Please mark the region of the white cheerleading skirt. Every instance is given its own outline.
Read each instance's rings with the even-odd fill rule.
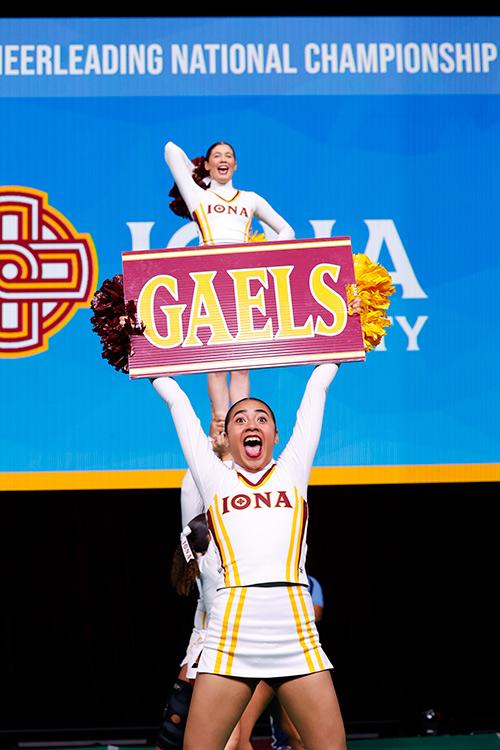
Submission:
[[[296,585],[266,587],[252,586],[219,589],[215,596],[199,662],[198,671],[231,676],[255,678],[271,678],[301,675],[331,669],[332,665],[321,647],[314,619],[314,611],[310,593],[305,586]]]

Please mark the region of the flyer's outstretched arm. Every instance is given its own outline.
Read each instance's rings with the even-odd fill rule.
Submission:
[[[166,162],[171,172],[175,182],[190,212],[194,210],[199,202],[199,191],[203,192],[201,188],[197,186],[192,177],[194,166],[190,159],[182,149],[170,140],[165,146],[164,153]]]

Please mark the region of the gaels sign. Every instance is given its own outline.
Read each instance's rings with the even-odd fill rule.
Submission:
[[[127,252],[122,254],[125,298],[136,302],[138,319],[145,324],[144,335],[133,337],[133,355],[129,358],[130,376],[134,378],[165,374],[177,374],[313,363],[324,361],[355,361],[365,359],[359,316],[348,316],[346,286],[355,282],[350,238],[333,238],[253,243],[212,247]]]

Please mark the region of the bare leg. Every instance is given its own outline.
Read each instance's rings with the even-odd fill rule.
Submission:
[[[236,370],[230,372],[229,395],[230,403],[233,404],[243,398],[249,397],[250,388],[249,381],[249,372],[246,370]]]
[[[224,421],[226,415],[229,408],[229,394],[227,382],[227,372],[212,372],[208,374],[208,391],[211,404],[211,413],[213,419]]]
[[[184,750],[223,750],[252,695],[255,681],[206,673],[199,673],[196,679],[188,717],[184,739]]]
[[[277,690],[277,696],[298,731],[307,750],[345,750],[346,744],[344,726],[336,694],[331,677],[328,670],[307,675],[291,678],[280,684]]]
[[[229,739],[225,746],[224,750],[237,750],[239,743],[241,732],[241,722],[238,722],[233,730]]]
[[[289,744],[292,750],[306,750],[300,736],[285,710],[277,700],[277,709],[279,717],[279,722],[282,729],[288,736],[289,740]]]
[[[266,683],[260,680],[240,720],[240,736],[237,750],[253,750],[251,739],[252,732],[255,724],[264,710],[271,700],[274,694],[273,689]]]

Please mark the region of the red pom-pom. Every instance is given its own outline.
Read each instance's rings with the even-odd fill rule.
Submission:
[[[142,334],[146,326],[137,322],[135,300],[124,301],[123,274],[117,274],[111,279],[106,279],[101,286],[95,293],[91,303],[91,307],[95,315],[91,318],[92,330],[99,335],[103,348],[102,355],[115,369],[129,373],[128,358],[133,352],[130,338],[132,334]]]
[[[186,219],[192,219],[191,215],[175,182],[168,195],[174,199],[170,202],[169,206],[174,213],[179,216]],[[192,174],[193,179],[200,188],[207,189],[208,186],[204,179],[209,176],[209,173],[204,166],[206,159],[203,157],[196,157],[191,160],[195,167]]]

